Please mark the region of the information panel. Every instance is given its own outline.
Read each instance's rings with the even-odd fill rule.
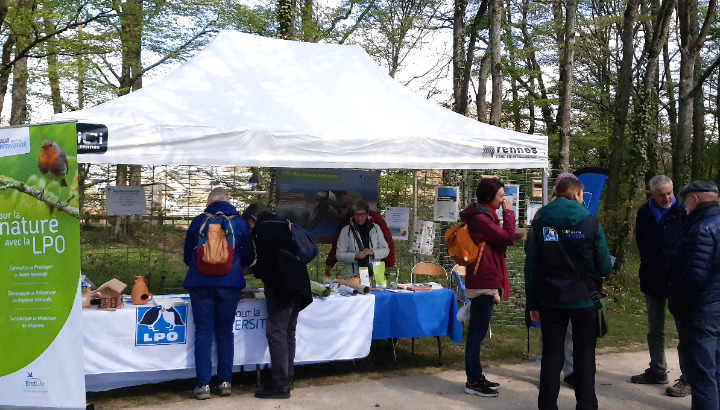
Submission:
[[[74,123],[56,123],[43,125],[0,128],[0,344],[3,358],[0,363],[0,405],[40,407],[85,407],[84,376],[82,370],[82,342],[79,321],[79,285],[80,263],[77,175],[76,132]]]

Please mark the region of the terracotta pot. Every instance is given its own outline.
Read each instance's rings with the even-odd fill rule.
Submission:
[[[131,292],[131,300],[134,305],[143,305],[152,299],[153,295],[149,291],[143,276],[136,276],[135,282]]]

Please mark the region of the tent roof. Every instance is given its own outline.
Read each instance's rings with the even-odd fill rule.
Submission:
[[[268,38],[231,31],[222,31],[205,49],[167,76],[137,91],[88,109],[55,115],[53,119],[105,125],[109,129],[107,153],[99,154],[79,154],[79,162],[188,165],[229,165],[310,168],[419,169],[547,168],[548,163],[547,137],[520,133],[488,125],[460,115],[415,95],[381,70],[359,46],[306,43]]]

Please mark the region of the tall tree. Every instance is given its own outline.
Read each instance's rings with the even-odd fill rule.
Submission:
[[[468,4],[468,0],[455,0],[454,4],[453,27],[453,93],[454,103],[453,110],[463,115],[467,115],[468,102],[468,95],[471,71],[474,61],[474,55],[482,19],[488,8],[488,0],[481,0],[468,28],[465,20]]]
[[[490,57],[490,62],[492,82],[492,94],[490,116],[489,122],[491,125],[500,126],[502,115],[502,105],[503,93],[502,84],[503,80],[502,59],[502,43],[501,38],[502,30],[503,0],[491,0],[490,9],[490,48],[491,52]]]
[[[688,181],[689,173],[688,162],[691,143],[693,136],[694,89],[696,85],[695,66],[699,58],[699,54],[707,37],[711,24],[714,20],[716,8],[716,0],[709,0],[705,17],[702,27],[698,27],[698,0],[678,0],[677,7],[677,14],[680,36],[679,35],[681,61],[680,62],[680,76],[678,98],[678,121],[677,138],[673,147],[673,180],[680,185]]]
[[[560,70],[561,91],[560,94],[560,105],[558,113],[559,118],[558,122],[559,126],[559,162],[558,167],[564,170],[569,170],[570,152],[571,125],[572,90],[573,88],[573,72],[575,45],[575,36],[577,4],[577,0],[567,0],[565,3],[565,19],[563,34],[563,49]]]

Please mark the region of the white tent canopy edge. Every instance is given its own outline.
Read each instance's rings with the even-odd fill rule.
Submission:
[[[101,154],[78,154],[78,162],[106,163],[241,166],[313,168],[415,169],[515,169],[548,167],[548,141],[546,136],[530,135],[499,128],[465,117],[415,95],[383,72],[359,46],[306,43],[268,38],[231,31],[223,31],[203,50],[182,66],[158,81],[137,91],[88,109],[54,115],[52,120],[106,125],[108,129],[108,150]]]

